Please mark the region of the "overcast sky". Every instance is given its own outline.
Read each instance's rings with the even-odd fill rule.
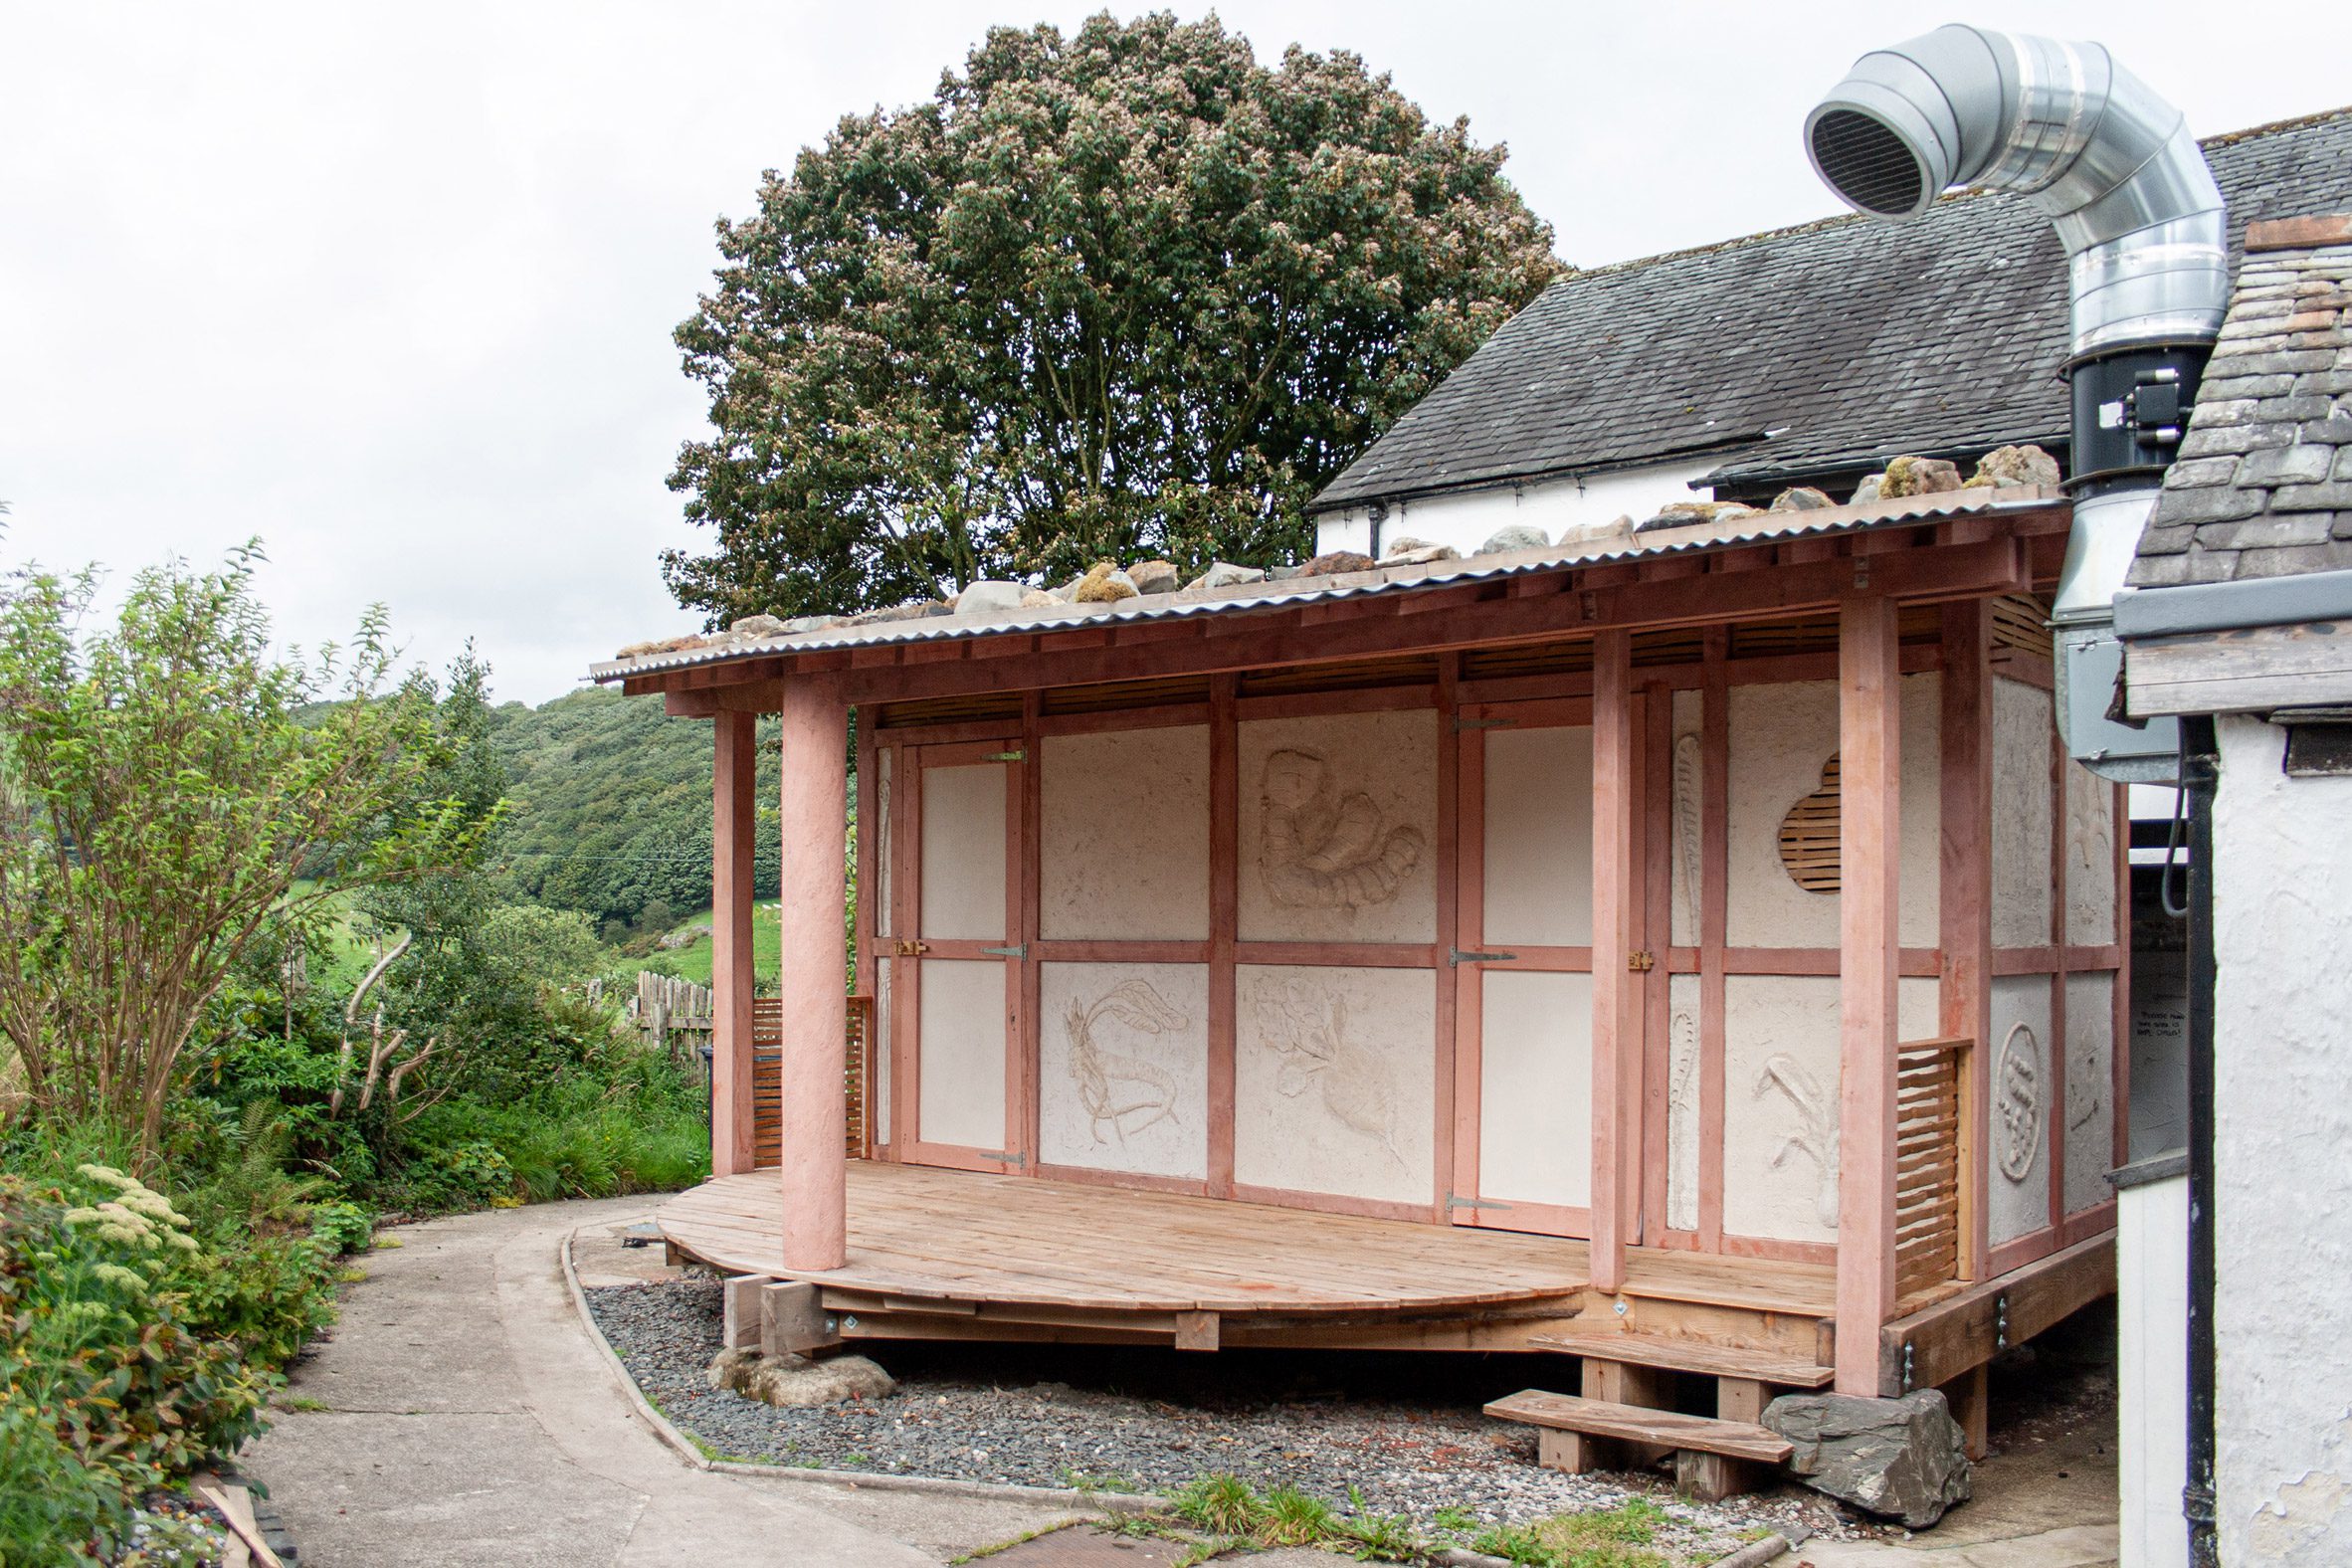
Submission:
[[[117,579],[172,552],[208,564],[249,534],[265,541],[263,590],[289,640],[345,637],[365,604],[385,601],[411,657],[440,666],[471,636],[493,665],[499,696],[544,701],[621,644],[694,627],[662,588],[656,552],[696,542],[664,479],[704,409],[669,338],[710,275],[713,218],[748,211],[761,169],[786,164],[846,112],[920,99],[990,24],[1074,23],[1095,7],[1040,3],[626,4],[127,5],[0,0],[0,499],[9,502],[0,565],[105,563]],[[1509,144],[1508,174],[1578,265],[1613,262],[1830,214],[1798,143],[1803,111],[1858,53],[1953,18],[1943,4],[1243,3],[1218,8],[1271,61],[1288,44],[1355,50],[1440,120],[1466,113],[1478,140]],[[2352,98],[2352,8],[2299,1],[1989,5],[1966,20],[2108,41],[2204,134],[2333,106]]]

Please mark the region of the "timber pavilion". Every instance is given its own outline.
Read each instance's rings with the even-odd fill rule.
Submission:
[[[671,1245],[739,1278],[729,1305],[763,1303],[770,1346],[918,1338],[1558,1351],[1606,1398],[1661,1406],[1675,1375],[1715,1379],[1721,1415],[1747,1420],[1782,1388],[1887,1395],[1938,1385],[1981,1438],[1985,1362],[2112,1287],[2112,1201],[2101,1178],[2123,1155],[2128,939],[2121,792],[2070,763],[2055,740],[2044,595],[2058,575],[2070,511],[2058,488],[2029,485],[1597,532],[1575,543],[1121,599],[727,634],[635,652],[593,673],[715,728],[714,1179],[660,1212]],[[750,939],[756,722],[782,716],[782,1000],[755,999]],[[843,983],[851,716],[861,800],[854,990]]]

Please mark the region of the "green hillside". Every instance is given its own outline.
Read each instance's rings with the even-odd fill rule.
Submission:
[[[613,921],[656,933],[674,928],[710,903],[712,725],[665,715],[662,699],[590,687],[531,708],[515,701],[496,708],[494,737],[508,771],[512,818],[497,847],[515,899],[587,911],[600,925]],[[777,800],[781,766],[775,722],[762,720],[757,778],[760,826],[755,853],[755,896],[772,901],[778,893]]]

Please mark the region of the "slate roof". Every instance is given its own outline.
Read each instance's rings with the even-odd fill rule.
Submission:
[[[1314,509],[1668,461],[1714,459],[1709,484],[1754,488],[1873,470],[1900,453],[1965,458],[2013,441],[2064,450],[2068,399],[2056,374],[2067,351],[2065,258],[2050,225],[2024,198],[1974,192],[1946,198],[1907,224],[1847,217],[1563,277],[1503,327],[1316,497]],[[2211,139],[2203,144],[2232,211],[2233,240],[2248,221],[2352,208],[2352,107]]]
[[[2259,225],[2251,231],[2220,340],[2203,379],[2189,428],[2127,579],[2133,587],[2163,588],[2352,568],[2352,214],[2350,202],[2342,215]]]

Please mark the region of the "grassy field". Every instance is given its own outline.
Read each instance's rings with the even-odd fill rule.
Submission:
[[[683,977],[699,984],[710,984],[712,971],[712,941],[707,931],[713,913],[707,906],[680,920],[672,929],[679,932],[698,926],[706,928],[691,944],[662,951],[658,956]],[[780,972],[780,904],[775,900],[755,902],[753,913],[755,982],[763,986],[774,986]],[[646,967],[647,959],[627,959],[616,965],[616,974],[632,982],[636,972]]]
[[[314,982],[339,990],[346,990],[362,976],[377,956],[372,942],[362,940],[351,928],[351,899],[348,893],[330,894],[329,903],[333,912],[325,950],[318,955],[323,972],[313,976]],[[290,890],[291,896],[298,898],[312,892],[316,885],[313,881],[296,881]]]

